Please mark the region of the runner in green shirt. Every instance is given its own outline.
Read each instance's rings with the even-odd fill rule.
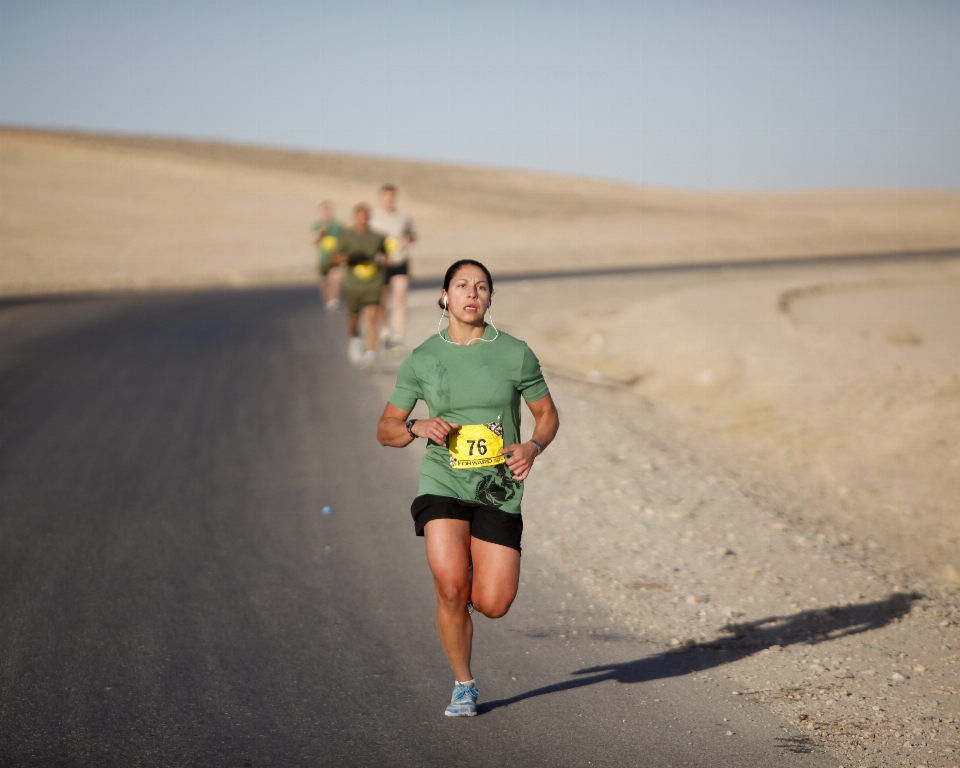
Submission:
[[[440,304],[449,314],[449,327],[432,336],[403,360],[396,385],[378,425],[378,441],[386,446],[405,447],[421,437],[427,439],[418,494],[411,507],[417,535],[426,536],[427,560],[433,574],[437,595],[437,626],[440,639],[456,676],[453,695],[446,716],[475,716],[478,694],[470,668],[473,627],[470,613],[473,609],[493,619],[505,615],[517,594],[520,573],[521,505],[523,485],[535,460],[556,435],[560,421],[537,360],[526,343],[500,331],[485,320],[494,287],[490,272],[479,262],[462,259],[446,270]],[[519,442],[521,396],[536,420],[533,438],[524,444]],[[430,419],[407,420],[418,399],[426,401]]]
[[[365,203],[359,203],[353,208],[354,226],[342,232],[332,260],[335,265],[343,264],[345,271],[343,282],[343,298],[349,312],[348,327],[351,338],[348,353],[351,361],[370,371],[375,364],[380,314],[380,302],[384,279],[385,238],[369,229],[370,207]],[[367,329],[366,352],[360,334],[360,315],[363,311]]]
[[[320,217],[311,227],[311,242],[317,249],[320,296],[328,312],[334,312],[339,308],[340,298],[340,267],[332,263],[332,258],[337,248],[343,227],[335,217],[333,201],[325,200],[320,205]]]

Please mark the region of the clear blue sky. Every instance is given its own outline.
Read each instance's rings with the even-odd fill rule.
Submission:
[[[436,2],[242,2],[103,0],[0,0],[0,123],[172,135],[576,173],[660,185],[697,188],[912,187],[960,188],[960,2],[853,0],[616,2],[592,1]]]

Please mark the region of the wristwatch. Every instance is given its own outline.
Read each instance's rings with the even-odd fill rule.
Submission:
[[[406,428],[408,432],[415,440],[418,436],[414,434],[412,430],[413,425],[417,422],[417,419],[411,419],[406,422]]]

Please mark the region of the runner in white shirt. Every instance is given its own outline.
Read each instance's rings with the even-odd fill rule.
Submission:
[[[396,208],[397,188],[391,184],[384,184],[379,191],[380,205],[373,211],[370,221],[370,229],[384,236],[387,246],[386,279],[382,296],[381,317],[386,318],[391,298],[393,305],[389,325],[384,328],[384,342],[387,347],[404,352],[404,340],[407,322],[407,295],[409,287],[409,247],[418,238],[411,218]]]

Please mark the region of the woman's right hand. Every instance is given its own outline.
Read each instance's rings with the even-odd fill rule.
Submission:
[[[451,422],[447,422],[438,417],[433,418],[416,420],[411,429],[413,433],[419,437],[423,437],[428,439],[439,445],[445,445],[450,432],[459,429],[460,425]]]
[[[411,410],[401,409],[391,403],[387,402],[377,428],[377,438],[381,445],[401,448],[409,445],[415,440],[407,430],[406,425]],[[440,445],[445,445],[450,432],[459,429],[460,425],[445,421],[439,418],[417,419],[410,429],[415,436],[427,438]]]

